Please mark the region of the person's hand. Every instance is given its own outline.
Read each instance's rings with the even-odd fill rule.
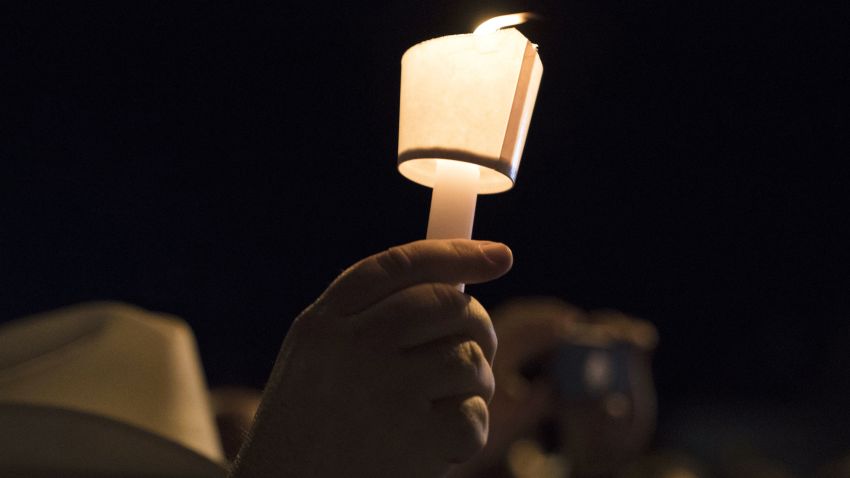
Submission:
[[[362,260],[341,274],[317,301],[296,318],[281,348],[251,434],[234,467],[233,476],[337,477],[433,477],[445,475],[453,463],[465,461],[485,445],[488,428],[487,404],[495,391],[491,367],[496,348],[496,338],[490,318],[478,301],[458,291],[453,284],[486,282],[505,274],[513,264],[510,250],[502,244],[465,240],[428,240],[396,247]]]

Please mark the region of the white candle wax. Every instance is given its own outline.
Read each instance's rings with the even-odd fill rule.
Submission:
[[[448,239],[461,238],[470,239],[473,226],[480,170],[478,165],[458,161],[446,160],[437,160],[435,182],[432,193],[432,197],[426,239]],[[464,292],[465,284],[458,284],[458,289]]]
[[[437,160],[436,171],[436,178],[432,193],[432,198],[426,239],[436,239],[471,238],[477,195],[479,176],[479,165],[449,160]]]

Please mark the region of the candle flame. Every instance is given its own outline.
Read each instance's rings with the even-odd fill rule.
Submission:
[[[536,15],[530,12],[523,12],[498,16],[489,19],[480,24],[473,32],[475,34],[491,33],[497,31],[502,28],[522,24],[528,20],[536,17]]]

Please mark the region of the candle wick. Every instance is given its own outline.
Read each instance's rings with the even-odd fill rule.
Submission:
[[[496,32],[500,29],[521,24],[532,19],[540,19],[540,16],[532,12],[522,12],[518,13],[503,15],[491,18],[481,23],[473,32],[475,34],[483,34]]]

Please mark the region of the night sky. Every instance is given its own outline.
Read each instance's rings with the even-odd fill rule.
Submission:
[[[47,9],[20,2],[0,6],[0,199],[0,321],[86,300],[116,299],[184,317],[195,330],[210,383],[262,386],[291,320],[347,265],[387,247],[424,237],[430,192],[396,173],[400,59],[406,48],[429,38],[468,31],[488,16],[532,9],[544,18],[518,28],[538,45],[545,71],[515,189],[479,199],[474,237],[506,242],[515,252],[515,269],[499,281],[466,289],[488,307],[518,295],[552,294],[585,308],[613,307],[655,323],[661,337],[654,364],[663,420],[669,410],[696,397],[780,403],[798,410],[828,395],[848,400],[850,376],[850,247],[847,200],[850,112],[847,96],[850,16],[845,7],[816,6],[811,2],[716,2],[579,0],[542,2],[392,2],[380,7],[358,3],[107,2],[97,7],[69,2]]]

